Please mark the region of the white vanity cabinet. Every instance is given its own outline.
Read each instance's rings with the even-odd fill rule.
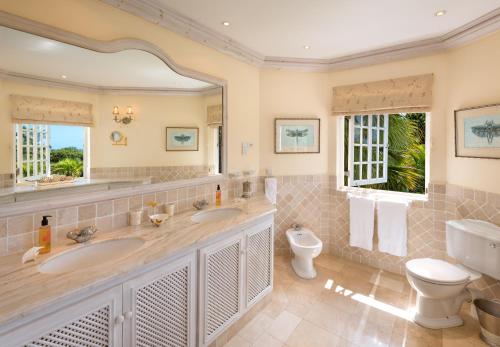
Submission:
[[[123,345],[140,347],[153,346],[175,346],[181,347],[185,346],[194,347],[196,343],[196,257],[194,253],[189,256],[147,273],[139,277],[127,282],[123,286],[123,314],[125,319],[123,329]]]
[[[199,316],[199,329],[200,345],[207,346],[222,332],[263,296],[272,290],[273,282],[273,221],[271,217],[263,222],[244,230],[230,239],[225,239],[207,247],[200,249],[200,270],[199,281],[200,285]]]
[[[237,227],[201,244],[187,249],[175,259],[166,259],[119,278],[111,279],[109,283],[103,282],[101,286],[90,287],[81,292],[69,295],[59,300],[51,307],[32,312],[0,328],[0,347],[37,346],[124,347],[185,347],[206,346],[272,289],[273,285],[273,218],[270,214],[248,227]]]
[[[119,318],[122,314],[122,286],[117,286],[67,307],[38,319],[31,323],[16,329],[0,338],[1,347],[38,346],[122,346],[122,323]]]

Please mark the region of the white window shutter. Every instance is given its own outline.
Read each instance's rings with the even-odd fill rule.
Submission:
[[[349,121],[349,186],[359,186],[383,183],[387,182],[388,152],[388,136],[389,124],[387,115],[357,115],[351,117]]]

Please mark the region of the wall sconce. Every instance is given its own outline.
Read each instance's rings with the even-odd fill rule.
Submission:
[[[126,111],[126,115],[122,117],[120,115],[119,108],[118,106],[114,106],[112,111],[113,117],[114,115],[113,120],[117,123],[121,123],[125,125],[129,124],[134,120],[133,111],[131,106],[127,106]]]

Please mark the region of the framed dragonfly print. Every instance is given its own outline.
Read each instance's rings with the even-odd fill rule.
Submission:
[[[166,127],[166,151],[199,151],[199,128],[193,127]]]
[[[320,119],[316,118],[275,118],[275,154],[320,153]]]
[[[455,157],[462,157],[500,159],[500,104],[489,105],[459,109],[454,112],[455,120]]]

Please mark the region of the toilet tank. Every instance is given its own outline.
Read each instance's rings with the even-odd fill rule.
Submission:
[[[472,269],[500,280],[500,227],[490,223],[480,220],[465,219],[461,220],[451,220],[446,222],[446,247],[448,255],[454,258],[464,265]]]

